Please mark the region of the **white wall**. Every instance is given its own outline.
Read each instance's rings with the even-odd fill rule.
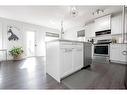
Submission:
[[[78,27],[73,27],[69,29],[68,28],[65,32],[64,30],[64,38],[63,36],[64,39],[73,40],[80,40],[77,36],[77,31],[83,30],[85,28],[81,26],[76,26]]]
[[[0,50],[2,47],[2,23],[0,21]]]
[[[2,18],[0,18],[0,22],[2,25],[2,49],[7,49],[8,51],[14,46],[19,46],[23,47],[24,51],[24,53],[23,57],[27,56],[26,55],[26,34],[25,36],[26,32],[24,31],[31,30],[32,30],[36,32],[36,45],[37,43],[36,51],[37,49],[36,54],[36,56],[45,56],[45,41],[44,43],[45,36],[45,32],[46,32],[61,33],[58,30],[42,26],[31,24],[23,22],[13,20]],[[20,32],[16,32],[17,35],[20,39],[17,41],[8,41],[7,32],[7,26],[9,26],[10,25],[15,26],[19,28],[20,30]],[[9,54],[8,52],[8,59],[11,59],[12,58]]]

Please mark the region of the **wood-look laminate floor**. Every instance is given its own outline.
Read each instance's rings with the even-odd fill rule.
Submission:
[[[115,63],[107,64],[109,63],[94,63],[96,64],[92,64],[90,68],[84,69],[76,73],[75,73],[68,77],[62,80],[62,84],[63,82],[68,88],[75,89],[125,89],[124,83],[125,75],[125,65],[123,65]]]
[[[50,76],[47,74],[46,73],[45,62],[45,58],[43,57],[36,57],[38,58],[31,57],[33,58],[28,58],[24,60],[20,61],[15,61],[1,62],[0,65],[0,89],[66,89],[67,87],[62,84],[60,84],[56,81]]]
[[[64,84],[63,82],[60,84],[47,74],[46,73],[45,66],[46,66],[44,57],[38,57],[36,58],[28,58],[24,60],[18,61],[12,61],[4,62],[0,62],[0,89],[80,89],[80,87],[82,87],[81,89],[120,89],[124,89],[124,85],[123,80],[124,82],[124,77],[125,65],[113,64],[92,64],[91,67],[73,74],[73,75],[68,77],[62,80],[66,82]],[[71,85],[71,84],[70,80],[76,83],[75,80],[79,82],[78,87],[75,87],[75,85]],[[81,82],[83,84],[80,86]],[[85,81],[83,79],[85,78]],[[86,78],[84,77],[88,77]],[[77,79],[79,80],[76,80]],[[85,83],[86,82],[88,83]]]

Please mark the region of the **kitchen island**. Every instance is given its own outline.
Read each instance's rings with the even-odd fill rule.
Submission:
[[[56,80],[59,82],[61,81],[61,79],[79,70],[83,67],[83,43],[82,41],[78,41],[64,40],[58,39],[60,40],[55,40],[47,42],[46,45],[46,72]]]

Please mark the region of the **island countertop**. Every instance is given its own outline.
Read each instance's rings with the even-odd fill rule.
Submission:
[[[60,41],[61,42],[71,42],[84,43],[89,43],[91,42],[87,42],[74,40],[62,39],[55,39],[57,40],[47,41],[47,43],[50,42]]]

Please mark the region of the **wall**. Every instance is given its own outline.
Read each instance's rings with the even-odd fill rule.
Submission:
[[[73,40],[83,40],[85,39],[81,39],[77,37],[77,31],[83,30],[85,28],[81,26],[76,26],[78,27],[73,27],[69,29],[68,28],[65,32],[64,30],[64,38],[63,36],[64,39]]]
[[[0,21],[0,50],[2,47],[2,23]]]
[[[24,51],[24,53],[23,57],[26,57],[26,31],[28,30],[32,30],[36,32],[36,45],[37,43],[36,52],[36,56],[45,56],[45,32],[46,32],[61,33],[58,30],[42,26],[31,24],[23,22],[13,20],[2,18],[0,18],[0,22],[2,25],[2,49],[7,49],[7,51],[8,51],[14,46],[19,46],[23,47]],[[10,41],[8,40],[7,31],[8,29],[6,28],[10,25],[15,26],[19,28],[21,30],[17,32],[15,31],[17,36],[20,38],[18,41]],[[8,60],[12,59],[12,58],[9,54],[8,52],[8,59],[10,59]]]

